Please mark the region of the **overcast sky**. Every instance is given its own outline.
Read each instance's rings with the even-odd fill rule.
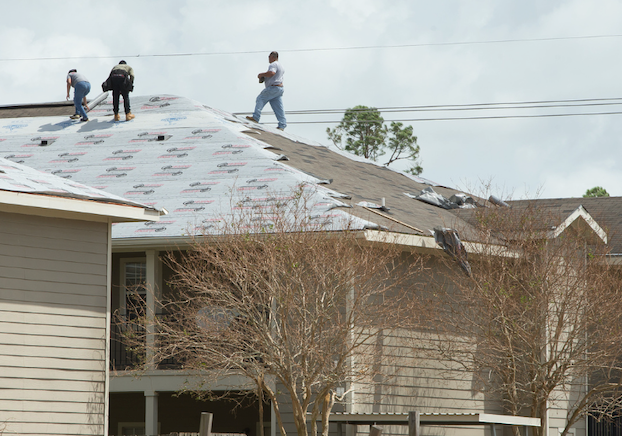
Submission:
[[[136,71],[135,95],[176,94],[228,112],[251,112],[260,87],[255,76],[266,69],[268,51],[277,50],[286,72],[284,102],[286,111],[350,108],[360,104],[377,108],[622,98],[622,0],[317,0],[313,1],[281,0],[130,0],[120,1],[0,0],[3,14],[0,32],[0,104],[60,101],[65,98],[65,76],[71,67],[87,75],[93,87],[89,97],[95,97],[113,65],[124,58]],[[411,121],[421,149],[422,176],[438,183],[477,193],[483,184],[491,184],[493,194],[505,198],[547,198],[580,196],[595,185],[603,186],[612,195],[622,196],[622,114],[603,115],[480,119],[440,121]],[[610,112],[622,112],[622,105],[467,111],[436,111],[384,113],[385,120]],[[339,120],[341,115],[291,115],[287,131],[329,145],[325,130],[335,124],[295,124],[299,122]],[[267,106],[262,121],[274,121]]]

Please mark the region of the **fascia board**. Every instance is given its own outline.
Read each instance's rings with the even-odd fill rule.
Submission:
[[[606,245],[608,240],[606,232],[598,224],[582,205],[580,205],[558,226],[553,231],[549,232],[549,238],[553,239],[558,237],[578,219],[582,219]]]
[[[148,238],[112,238],[112,247],[115,252],[131,252],[149,249],[158,249],[161,251],[183,249],[187,249],[192,248],[193,243],[197,240],[191,237],[152,237]]]
[[[433,237],[429,237],[409,234],[392,233],[374,230],[366,230],[359,233],[359,237],[369,243],[387,243],[409,247],[414,250],[419,251],[427,251],[433,254],[442,254],[442,249],[435,241]],[[112,244],[114,252],[134,251],[142,249],[148,249],[159,248],[160,250],[179,249],[187,249],[192,247],[194,243],[202,238],[182,237],[173,238],[171,237],[163,237],[161,238],[147,238],[117,238],[112,240]],[[519,257],[518,253],[513,252],[505,247],[500,245],[484,244],[469,242],[463,242],[468,253],[477,256],[490,255],[508,257]],[[204,239],[217,238],[218,235],[204,237]]]
[[[157,222],[162,213],[157,210],[135,206],[115,204],[78,199],[9,191],[0,191],[0,211],[56,218],[77,219],[81,220],[107,222],[133,222],[152,221]]]
[[[192,372],[175,370],[155,370],[140,372],[139,378],[136,371],[118,372],[110,375],[110,392],[114,393],[123,392],[139,392],[180,391],[190,386],[196,387],[200,390],[237,390],[252,389],[252,380],[242,375],[237,375],[233,374],[226,376],[220,377],[216,380],[206,383],[206,379],[211,376],[200,375]]]
[[[170,238],[172,237],[154,238],[149,238],[149,241],[144,238],[117,238],[112,240],[112,245],[115,252],[128,251],[135,251],[140,248],[150,248],[159,247],[162,249],[167,249],[174,248],[179,249],[190,248],[194,243],[203,239],[207,240],[218,237],[218,235],[212,235],[204,237],[196,238],[188,237]],[[433,237],[427,237],[415,235],[392,233],[370,230],[358,232],[359,237],[370,243],[388,243],[425,250],[442,250],[435,241]],[[335,232],[333,235],[338,236],[339,232]]]
[[[441,249],[435,241],[433,237],[422,236],[418,235],[397,233],[373,230],[365,230],[361,236],[366,241],[372,243],[381,243],[397,245],[423,250],[439,250]]]
[[[441,253],[442,249],[436,242],[433,236],[430,237],[417,235],[396,233],[373,230],[365,230],[363,237],[367,242],[374,243],[385,243],[411,247],[415,250],[431,251]],[[500,245],[485,244],[462,241],[467,253],[475,255],[491,255],[507,257],[518,257],[518,254]]]

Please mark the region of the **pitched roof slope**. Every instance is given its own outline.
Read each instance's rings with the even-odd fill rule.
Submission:
[[[67,217],[92,220],[94,216],[107,221],[110,217],[114,222],[143,221],[157,221],[160,215],[160,211],[133,201],[68,180],[4,159],[0,158],[0,210],[7,212],[14,212],[46,216]]]
[[[257,138],[270,144],[289,159],[286,164],[313,175],[319,179],[328,182],[330,188],[351,198],[342,201],[352,207],[349,213],[377,223],[382,226],[396,232],[418,234],[430,236],[434,227],[455,225],[456,216],[449,211],[412,198],[405,194],[417,195],[426,187],[433,186],[435,191],[447,197],[459,192],[419,177],[414,177],[388,168],[347,153],[339,153],[326,147],[304,143],[301,138],[294,138],[260,129]],[[384,199],[387,210],[364,206],[365,202],[381,206]]]
[[[0,120],[0,157],[139,202],[158,209],[164,208],[170,213],[158,223],[124,223],[115,225],[113,238],[162,238],[183,237],[195,228],[209,225],[210,221],[231,213],[237,208],[263,207],[281,196],[291,195],[292,189],[304,183],[309,189],[313,216],[327,221],[328,228],[338,230],[345,219],[354,219],[354,227],[359,229],[384,227],[398,232],[429,235],[432,228],[439,225],[450,226],[457,218],[448,211],[407,197],[434,183],[397,172],[348,154],[338,152],[262,125],[252,124],[226,113],[184,98],[167,95],[132,97],[132,108],[137,118],[129,122],[112,122],[112,102],[110,98],[90,112],[88,124],[50,115],[47,107],[38,108],[31,117]],[[457,191],[436,186],[438,192],[448,196]],[[379,206],[384,198],[388,209],[379,210],[373,203]]]
[[[119,196],[73,181],[40,171],[4,158],[0,158],[0,191],[8,191],[31,194],[70,198],[142,207],[153,209],[135,201],[128,200]]]

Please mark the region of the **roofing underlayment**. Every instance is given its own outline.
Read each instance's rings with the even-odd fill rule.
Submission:
[[[229,116],[186,99],[172,96],[133,97],[132,102],[137,118],[130,122],[113,122],[108,115],[112,111],[110,98],[89,113],[91,121],[84,123],[56,116],[7,119],[0,123],[0,156],[10,161],[38,169],[67,180],[65,188],[81,183],[93,187],[92,193],[105,191],[157,209],[165,209],[169,213],[157,223],[115,223],[113,238],[147,237],[155,234],[159,237],[173,237],[186,235],[195,228],[209,226],[210,221],[234,213],[235,209],[265,206],[288,197],[301,183],[310,188],[311,215],[325,220],[325,228],[338,230],[346,220],[357,229],[378,228],[376,224],[357,217],[352,217],[342,210],[331,210],[346,205],[338,199],[341,195],[323,186],[323,181],[287,165],[280,161],[287,158],[267,149],[270,145],[240,132],[248,128],[243,123],[227,120]]]
[[[0,191],[8,191],[20,193],[68,198],[140,207],[150,209],[154,209],[140,203],[126,199],[116,195],[84,185],[80,183],[59,177],[48,173],[42,172],[7,159],[0,158]]]

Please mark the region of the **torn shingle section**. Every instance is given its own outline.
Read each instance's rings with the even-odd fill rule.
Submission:
[[[415,195],[407,193],[405,195],[432,205],[440,207],[444,209],[473,208],[477,207],[476,201],[471,197],[463,193],[455,193],[449,199],[434,191],[433,187],[427,187],[420,192],[419,194]]]
[[[358,203],[355,205],[360,206],[365,208],[381,210],[381,211],[385,211],[385,212],[390,210],[391,209],[384,204],[378,204],[371,202],[366,201],[362,201]]]
[[[467,275],[471,277],[471,267],[468,261],[468,255],[466,250],[459,237],[458,233],[455,229],[436,227],[438,228],[434,228],[434,237],[436,242],[448,255],[454,259]]]

